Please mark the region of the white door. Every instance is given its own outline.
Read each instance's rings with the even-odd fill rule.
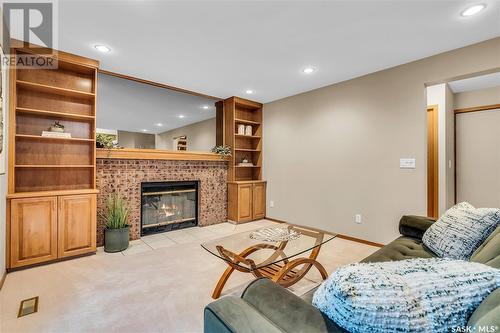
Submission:
[[[457,193],[457,202],[467,201],[477,207],[500,207],[500,109],[471,112],[457,114],[456,119],[456,131]]]

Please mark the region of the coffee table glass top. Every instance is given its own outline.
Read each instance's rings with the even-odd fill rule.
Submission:
[[[252,270],[264,267],[280,262],[286,263],[294,257],[320,247],[320,246],[336,237],[336,234],[319,231],[305,227],[294,226],[287,224],[281,224],[277,226],[264,227],[249,231],[238,233],[218,239],[209,241],[201,244],[203,248],[212,254],[229,263],[247,270]],[[284,230],[276,230],[277,227]]]

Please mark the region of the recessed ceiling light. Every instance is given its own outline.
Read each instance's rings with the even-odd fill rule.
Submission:
[[[149,130],[147,129],[142,129],[142,132],[147,132]]]
[[[183,115],[178,115],[178,118],[182,118],[181,119],[186,117]]]
[[[161,123],[156,123],[155,125],[159,127],[162,127],[164,125]]]
[[[94,48],[103,53],[108,53],[112,50],[110,48],[104,45],[95,45]]]
[[[207,105],[203,105],[202,108],[206,110],[207,109],[209,109],[209,106]]]
[[[302,71],[303,73],[308,74],[314,73],[316,70],[316,68],[311,66],[309,66],[302,69]]]
[[[486,4],[476,4],[478,5],[474,5],[467,8],[463,11],[462,11],[461,15],[465,17],[472,16],[479,13],[480,12],[484,9],[486,8]]]
[[[254,90],[248,89],[244,92],[247,94],[254,94]]]

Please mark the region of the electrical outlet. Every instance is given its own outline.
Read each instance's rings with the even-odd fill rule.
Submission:
[[[269,204],[270,208],[273,208],[275,204],[274,205],[274,201],[271,200]]]
[[[355,217],[355,223],[361,224],[362,222],[362,218],[361,214],[356,214]]]

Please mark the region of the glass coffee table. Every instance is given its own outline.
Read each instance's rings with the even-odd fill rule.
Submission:
[[[219,298],[223,288],[229,277],[235,270],[253,274],[256,278],[266,277],[284,287],[288,287],[301,280],[314,265],[324,280],[328,275],[324,267],[316,260],[322,245],[336,237],[335,234],[327,233],[310,228],[286,224],[282,224],[276,227],[267,227],[235,234],[201,244],[204,249],[226,262],[228,266],[220,278],[212,294],[213,299]],[[303,255],[310,251],[309,256]]]

